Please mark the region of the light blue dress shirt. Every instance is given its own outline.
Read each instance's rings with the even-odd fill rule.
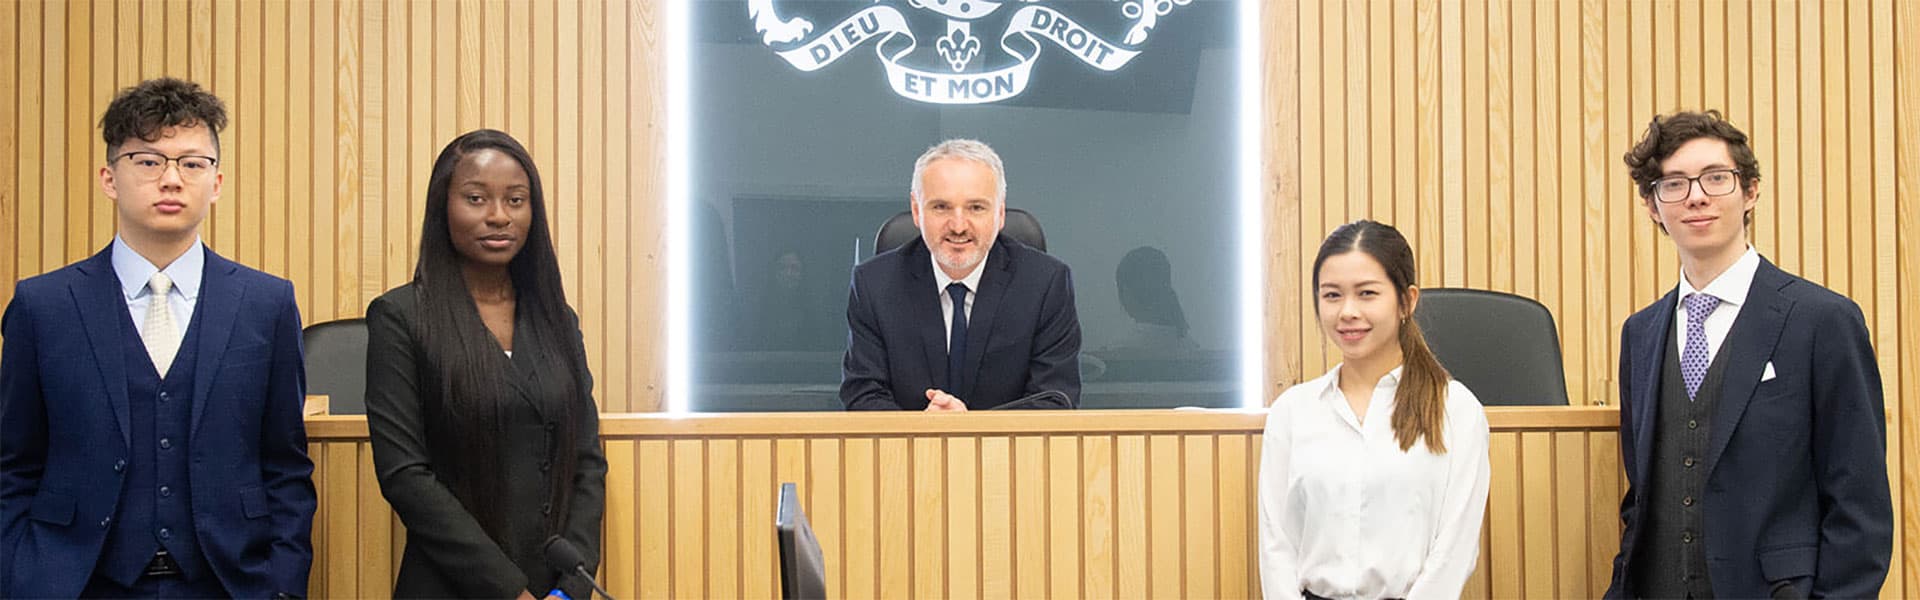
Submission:
[[[190,325],[199,294],[205,266],[205,247],[197,236],[193,246],[164,269],[152,264],[128,246],[117,234],[111,246],[111,262],[122,288],[123,295],[137,334],[144,334],[145,319],[152,296],[147,286],[155,272],[165,272],[174,284],[166,299],[172,313],[177,330],[183,338]]]

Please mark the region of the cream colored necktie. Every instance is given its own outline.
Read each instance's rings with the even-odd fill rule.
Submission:
[[[163,273],[156,273],[149,282],[151,293],[144,326],[141,337],[159,375],[164,378],[177,353],[180,340],[170,306],[168,295],[172,287],[172,280]]]

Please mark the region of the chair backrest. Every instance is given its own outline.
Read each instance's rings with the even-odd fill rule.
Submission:
[[[823,599],[827,597],[825,569],[820,546],[800,505],[795,483],[781,483],[776,514],[776,527],[780,557],[782,597],[789,600],[804,599]]]
[[[329,414],[365,414],[365,383],[368,334],[364,319],[352,318],[313,324],[303,330],[308,393],[328,395]]]
[[[886,220],[876,232],[873,244],[874,255],[886,252],[919,238],[920,233],[912,218],[911,211],[903,211]],[[1000,234],[1043,252],[1047,250],[1044,233],[1036,218],[1029,212],[1016,208],[1007,208],[1004,226]]]
[[[1550,310],[1535,300],[1511,294],[1473,289],[1431,288],[1422,290],[1415,316],[1431,349],[1453,378],[1465,384],[1484,405],[1568,405],[1568,399],[1557,332]]]

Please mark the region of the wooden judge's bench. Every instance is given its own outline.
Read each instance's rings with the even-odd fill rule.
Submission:
[[[829,592],[836,597],[1096,597],[1231,598],[1258,597],[1256,484],[1264,410],[1089,410],[941,415],[913,413],[603,414],[601,429],[610,468],[599,579],[619,598],[770,598],[779,595],[774,512],[780,482],[795,482],[827,563]],[[1617,410],[1608,407],[1491,407],[1492,483],[1478,569],[1466,589],[1465,597],[1591,597],[1605,589],[1619,535],[1618,503],[1625,486],[1618,461]],[[379,491],[364,417],[315,415],[306,421],[321,505],[315,523],[311,597],[382,597],[389,594],[406,534]]]

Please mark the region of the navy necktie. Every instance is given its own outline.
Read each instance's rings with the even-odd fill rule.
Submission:
[[[964,283],[956,282],[949,285],[946,290],[953,303],[948,355],[948,381],[945,391],[951,394],[957,393],[962,384],[962,374],[966,348],[967,317],[965,307],[965,301],[968,291]]]

